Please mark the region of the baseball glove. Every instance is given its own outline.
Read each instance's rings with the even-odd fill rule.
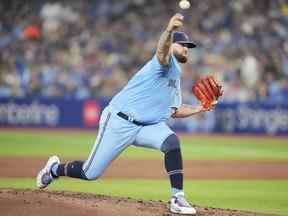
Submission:
[[[218,99],[223,93],[222,87],[218,81],[212,76],[208,76],[206,77],[199,79],[201,80],[196,81],[192,88],[192,91],[193,93],[200,102],[201,100],[202,105],[205,109],[209,110],[217,103]]]

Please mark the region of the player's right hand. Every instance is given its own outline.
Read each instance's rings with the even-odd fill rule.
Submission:
[[[169,23],[167,27],[167,31],[170,31],[171,32],[183,26],[183,24],[184,16],[182,14],[178,13],[177,13],[170,19]]]

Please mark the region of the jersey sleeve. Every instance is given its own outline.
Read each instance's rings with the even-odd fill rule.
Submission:
[[[174,57],[175,59],[174,55],[171,56],[169,65],[165,66],[167,65],[162,65],[159,61],[157,55],[158,54],[154,54],[154,55],[151,61],[151,65],[155,68],[154,69],[153,71],[157,72],[155,73],[168,72],[171,66],[173,59]]]

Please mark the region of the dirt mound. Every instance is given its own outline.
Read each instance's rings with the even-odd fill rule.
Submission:
[[[173,216],[167,209],[167,203],[160,201],[149,201],[137,200],[129,198],[121,198],[81,193],[67,192],[57,192],[36,190],[24,189],[0,189],[0,203],[1,215],[10,216],[49,216],[53,215],[70,216],[119,216]],[[253,216],[264,216],[264,214],[253,213],[234,210],[228,210],[213,208],[205,208],[197,206],[196,207],[198,211],[198,216]]]

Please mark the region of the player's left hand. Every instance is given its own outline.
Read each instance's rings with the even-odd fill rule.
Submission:
[[[214,109],[218,102],[216,99],[215,101],[211,102],[210,106],[208,106],[208,107],[202,104],[201,105],[201,112],[210,111]]]
[[[201,103],[203,108],[203,111],[209,111],[213,109],[218,102],[219,97],[223,94],[222,86],[217,79],[216,80],[214,76],[208,76],[199,80],[193,85],[192,90],[192,91],[196,97]]]

